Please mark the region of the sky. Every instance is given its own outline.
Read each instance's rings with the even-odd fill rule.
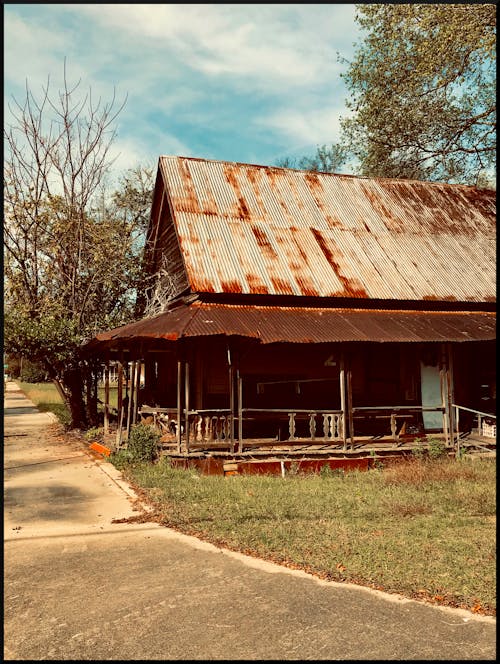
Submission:
[[[68,83],[79,83],[82,96],[91,89],[92,97],[108,103],[116,92],[116,109],[126,99],[125,106],[116,119],[116,135],[112,150],[116,173],[140,165],[156,165],[159,155],[176,155],[274,166],[285,157],[313,156],[318,146],[335,142],[339,136],[339,118],[349,115],[345,103],[347,93],[340,75],[345,69],[337,54],[350,60],[361,34],[354,20],[355,4],[5,4],[4,9],[4,124],[9,125],[12,96],[22,102],[28,85],[35,98],[40,98],[49,79],[49,90],[54,97],[62,87],[65,62]]]

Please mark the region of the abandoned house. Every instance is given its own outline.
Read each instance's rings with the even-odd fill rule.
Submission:
[[[496,282],[496,192],[461,185],[331,174],[164,155],[159,160],[145,255],[146,274],[151,278],[144,319],[97,335],[85,348],[108,366],[113,361],[127,380],[119,380],[118,409],[125,439],[132,423],[149,416],[164,432],[172,457],[226,459],[256,458],[257,450],[275,455],[283,450],[302,459],[366,456],[375,449],[403,449],[412,441],[438,437],[451,449],[473,431],[482,444],[493,443],[496,430],[495,322]]]

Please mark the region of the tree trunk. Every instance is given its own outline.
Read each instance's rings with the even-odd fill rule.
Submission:
[[[71,419],[71,429],[86,429],[87,425],[87,420],[83,396],[83,390],[84,384],[82,372],[80,368],[72,368],[64,371],[63,378],[63,382],[68,391],[69,399],[69,404]]]
[[[97,391],[98,375],[89,368],[86,373],[85,379],[86,385],[86,415],[88,424],[93,427],[97,427],[99,423],[98,418],[98,400]]]

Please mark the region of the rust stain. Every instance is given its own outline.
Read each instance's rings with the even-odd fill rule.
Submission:
[[[176,199],[175,207],[181,211],[199,213],[200,209],[196,195],[194,185],[187,163],[181,161],[179,170],[186,195],[185,197],[179,198]]]
[[[263,251],[263,252],[268,258],[275,259],[278,257],[276,252],[269,241],[268,237],[263,230],[252,223],[251,228],[253,233],[257,241],[258,245]]]
[[[345,292],[351,297],[356,297],[367,298],[368,296],[365,290],[359,287],[354,281],[343,276],[340,271],[340,266],[329,247],[327,245],[322,235],[317,229],[312,228],[311,230],[318,244],[329,263],[344,287]]]
[[[243,196],[236,177],[236,169],[228,164],[224,164],[224,173],[226,177],[227,181],[233,189],[236,195],[238,201],[238,205],[236,209],[237,215],[241,218],[247,220],[251,220],[251,215]]]
[[[280,294],[292,294],[294,292],[289,283],[282,279],[274,277],[271,277],[271,281],[276,292]]]
[[[253,274],[247,273],[246,275],[246,279],[248,283],[249,287],[250,293],[255,294],[267,294],[269,293],[268,289],[264,283],[257,277]]]
[[[228,293],[242,293],[243,291],[241,284],[235,280],[231,280],[233,281],[223,281],[221,284],[223,292]]]
[[[304,177],[306,181],[310,184],[310,190],[318,208],[327,222],[328,226],[332,228],[335,227],[342,227],[342,223],[339,219],[332,216],[330,214],[322,199],[321,194],[324,190],[324,188],[318,176],[314,173],[306,173]]]

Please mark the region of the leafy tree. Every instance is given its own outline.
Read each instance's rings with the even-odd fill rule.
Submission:
[[[361,175],[447,181],[493,187],[496,164],[496,6],[492,4],[407,4],[356,4],[356,20],[364,31],[363,41],[357,46],[352,62],[340,58],[348,67],[344,77],[349,93],[346,105],[353,113],[341,119],[341,139],[338,145],[319,147],[315,157],[281,161],[280,165],[332,172],[347,162],[357,164],[355,168]]]
[[[360,171],[366,175],[414,178],[469,183],[475,183],[496,166],[496,8],[494,4],[367,4],[357,5],[356,19],[367,35],[358,48],[344,78],[351,95],[347,102],[354,114],[342,122],[343,142],[350,147],[360,163]]]
[[[289,168],[319,172],[327,172],[332,173],[340,171],[346,160],[348,152],[346,148],[339,144],[333,144],[330,146],[324,145],[318,147],[316,153],[311,157],[292,158],[286,157],[278,161],[276,165],[285,168]]]
[[[97,375],[100,368],[80,354],[81,342],[101,330],[128,322],[133,316],[135,293],[144,239],[142,210],[145,202],[138,203],[142,189],[137,180],[140,169],[125,176],[114,196],[107,196],[105,182],[112,163],[108,153],[114,137],[113,123],[124,105],[115,110],[115,95],[108,104],[94,103],[91,93],[78,97],[78,84],[72,88],[68,86],[65,72],[63,88],[53,98],[49,93],[49,82],[38,101],[27,85],[24,103],[14,102],[12,110],[14,122],[4,130],[6,150],[4,165],[4,260],[5,294],[4,349],[42,363],[70,409],[73,427],[83,428],[95,422],[97,411]]]

